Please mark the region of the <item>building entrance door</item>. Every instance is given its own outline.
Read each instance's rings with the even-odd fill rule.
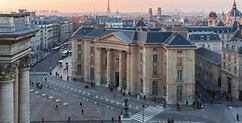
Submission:
[[[116,83],[115,86],[118,87],[119,87],[119,72],[115,72]]]
[[[228,85],[228,93],[231,94],[231,84],[232,80],[231,77],[227,77]]]
[[[239,100],[242,101],[242,91],[240,89],[239,94]]]
[[[222,78],[218,77],[218,86],[221,87],[221,79]]]

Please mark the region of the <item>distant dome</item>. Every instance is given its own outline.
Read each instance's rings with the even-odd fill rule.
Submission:
[[[241,16],[242,16],[242,13],[237,9],[235,1],[234,2],[232,8],[227,14],[225,20],[225,25],[230,26],[232,25],[234,21],[239,21]]]

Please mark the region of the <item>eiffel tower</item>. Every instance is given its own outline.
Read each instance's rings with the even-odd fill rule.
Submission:
[[[108,0],[108,4],[106,13],[109,14],[111,13],[110,9],[109,0]]]

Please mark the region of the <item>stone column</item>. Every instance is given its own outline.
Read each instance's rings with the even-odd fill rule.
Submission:
[[[13,84],[14,78],[13,80],[14,69],[14,65],[11,63],[0,63],[0,97],[0,123],[13,123],[14,121],[14,112],[13,95]]]
[[[123,82],[123,72],[124,74],[123,69],[123,51],[119,51],[119,85],[118,90],[124,89],[123,88],[123,84],[122,86]]]
[[[30,56],[28,55],[27,55],[20,59],[19,72],[19,104],[19,118],[18,123],[29,123],[30,121],[30,107],[29,90],[29,68],[31,60]]]
[[[136,69],[138,65],[137,63],[137,59],[136,54],[137,56],[136,51],[136,47],[134,46],[135,47],[131,47],[131,92],[135,92],[136,87],[135,86],[136,81],[137,83],[137,78],[136,80],[137,76],[137,70]]]
[[[107,49],[107,82],[106,86],[108,87],[109,84],[110,86],[111,80],[111,76],[112,66],[111,68],[112,64],[111,62],[112,62],[111,58],[112,60],[112,54],[110,50],[111,49]]]
[[[101,83],[101,72],[102,66],[101,62],[102,64],[101,53],[101,48],[97,48],[96,50],[95,59],[95,83],[96,85],[100,85]]]
[[[13,95],[14,99],[13,101],[14,107],[14,123],[18,123],[18,92],[19,80],[19,76],[18,78],[19,74],[19,70],[18,68],[19,64],[19,61],[15,62],[15,67],[16,65],[15,70],[14,80],[13,87]]]
[[[127,71],[127,77],[126,75],[127,79],[127,86],[126,93],[131,92],[131,53],[129,52],[127,52],[127,69],[126,67]]]
[[[89,67],[88,66],[90,65],[90,61],[88,63],[88,56],[90,60],[90,48],[89,46],[88,48],[87,42],[83,42],[84,46],[83,48],[84,50],[82,51],[85,51],[81,53],[82,55],[83,60],[84,58],[84,66],[83,64],[84,70],[84,81],[88,82],[86,81],[88,81],[90,77],[88,77],[88,74],[90,76],[90,72],[88,72],[89,70],[88,69]]]

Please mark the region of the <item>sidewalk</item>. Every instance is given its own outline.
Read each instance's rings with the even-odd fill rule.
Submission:
[[[91,88],[90,83],[82,81],[75,81],[71,80],[71,77],[69,77],[69,80],[67,80],[67,76],[72,76],[71,75],[71,57],[69,56],[64,59],[63,58],[63,63],[62,67],[61,67],[57,65],[52,72],[52,77],[58,78],[61,79],[60,76],[62,76],[62,80],[67,81],[73,84],[79,85],[83,87],[87,85],[89,85]],[[100,85],[102,86],[95,86],[94,90],[98,92],[97,94],[110,99],[114,99],[117,100],[117,99],[121,102],[123,102],[122,98],[124,97],[122,93],[116,89],[114,89],[111,93],[110,91],[107,87]],[[139,107],[143,106],[141,105],[143,104],[147,105],[163,107],[164,105],[163,103],[156,101],[158,102],[154,102],[153,99],[145,99],[140,95],[139,94],[139,99],[135,96],[133,96],[125,94],[125,96],[129,98],[129,102],[128,103],[132,105],[140,105]],[[182,105],[181,108],[181,110],[185,111],[189,111],[194,110],[191,105]],[[166,105],[166,108],[172,110],[177,110],[176,107],[176,105]],[[64,67],[66,62],[68,62],[69,69],[68,70],[68,71],[63,69],[66,67]],[[56,76],[56,71],[59,75],[59,77]],[[90,88],[89,90],[91,90]],[[115,95],[115,99],[114,97]],[[103,93],[100,93],[101,92]]]

